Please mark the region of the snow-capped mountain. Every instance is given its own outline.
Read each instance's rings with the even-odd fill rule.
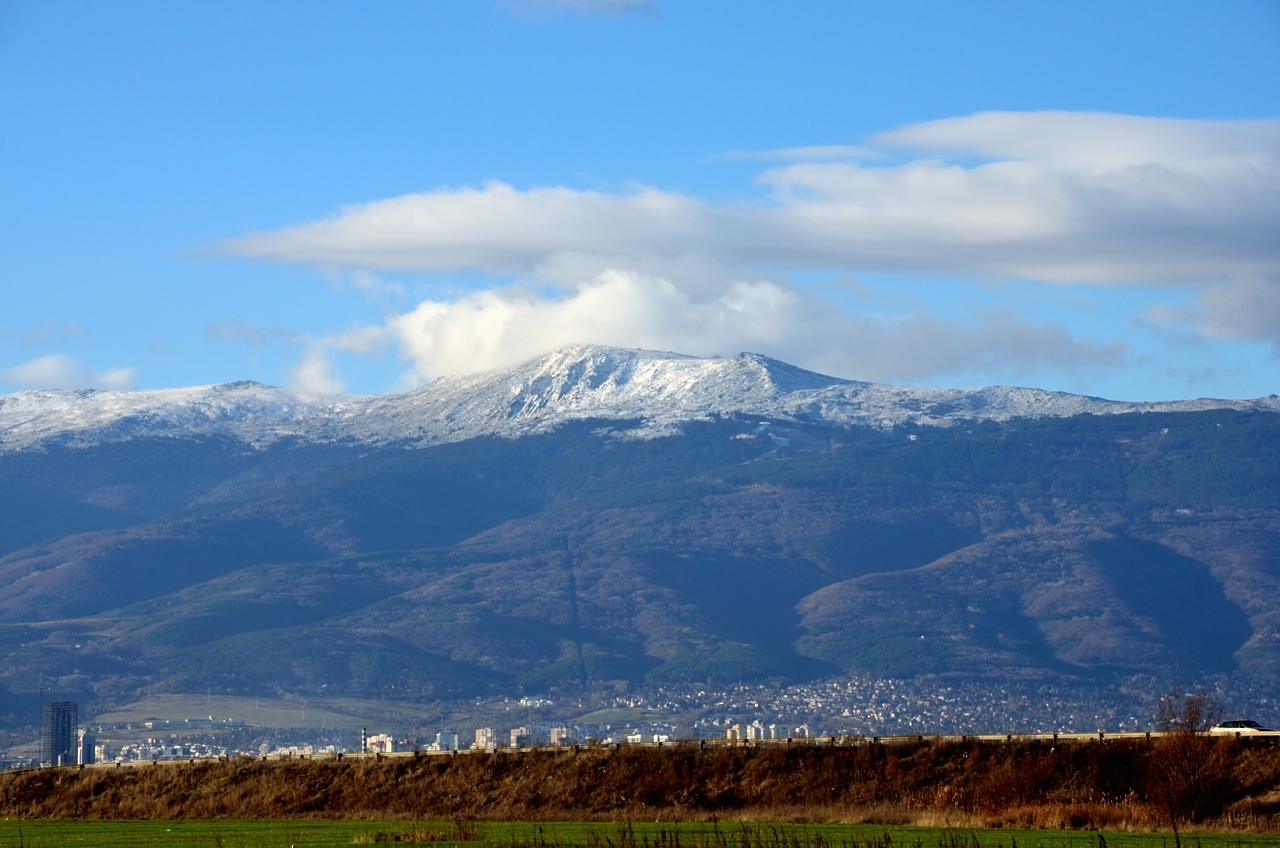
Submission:
[[[384,396],[315,396],[249,382],[166,390],[128,391],[32,391],[0,396],[0,450],[13,451],[49,443],[83,446],[146,437],[228,436],[259,447],[285,439],[319,442],[409,443],[427,445],[489,435],[512,437],[547,431],[567,421],[592,418],[640,421],[634,436],[650,437],[673,433],[683,422],[733,414],[849,425],[891,426],[906,423],[944,426],[960,420],[1003,420],[1026,417],[1218,409],[1280,411],[1278,396],[1245,401],[1207,399],[1149,403],[1122,402],[1037,389],[994,387],[972,390],[899,387],[839,379],[804,370],[757,354],[707,359],[671,353],[583,345],[566,348],[513,368],[443,379],[407,393]]]

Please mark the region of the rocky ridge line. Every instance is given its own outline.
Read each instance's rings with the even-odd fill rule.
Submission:
[[[845,426],[949,425],[963,420],[1003,420],[1032,417],[1228,409],[1280,412],[1280,396],[1241,401],[1208,399],[1144,403],[1119,401],[1027,388],[938,389],[883,385],[829,377],[756,354],[707,359],[671,353],[583,345],[568,347],[512,368],[441,379],[407,393],[382,396],[317,396],[248,381],[192,388],[134,391],[26,391],[0,397],[0,452],[57,444],[78,447],[143,438],[224,436],[258,447],[289,439],[307,442],[406,443],[425,446],[493,434],[511,438],[548,431],[568,421],[592,418],[640,421],[630,435],[647,438],[676,433],[684,422],[733,415],[812,421]]]

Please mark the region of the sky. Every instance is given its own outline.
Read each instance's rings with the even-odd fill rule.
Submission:
[[[412,2],[0,2],[0,390],[161,388],[249,379],[310,392],[397,393],[445,376],[513,365],[569,344],[606,344],[720,357],[752,351],[840,377],[925,386],[1025,385],[1131,400],[1280,394],[1280,0],[1217,2],[686,2],[679,0],[416,0]]]

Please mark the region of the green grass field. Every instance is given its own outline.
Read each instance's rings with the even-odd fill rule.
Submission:
[[[179,848],[312,848],[319,846],[433,843],[443,848],[651,848],[1173,848],[1172,834],[1036,830],[985,830],[863,825],[813,824],[607,823],[447,822],[295,820],[148,821],[26,821],[0,820],[0,848],[74,848],[78,846],[173,846]],[[1247,848],[1251,846],[1280,846],[1280,834],[1190,834],[1182,835],[1184,848]]]

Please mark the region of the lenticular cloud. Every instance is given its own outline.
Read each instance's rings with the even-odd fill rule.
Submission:
[[[1158,119],[1109,114],[1044,112],[1040,113],[988,113],[909,126],[871,139],[868,145],[889,157],[871,162],[818,157],[765,171],[757,180],[771,191],[765,200],[716,203],[651,187],[611,194],[555,187],[520,190],[501,183],[408,195],[346,208],[333,218],[229,241],[222,249],[237,255],[326,266],[441,271],[474,268],[503,273],[534,272],[568,257],[605,256],[615,265],[698,259],[740,268],[837,268],[973,275],[1003,275],[1062,282],[1210,282],[1280,273],[1280,121],[1220,122]]]

